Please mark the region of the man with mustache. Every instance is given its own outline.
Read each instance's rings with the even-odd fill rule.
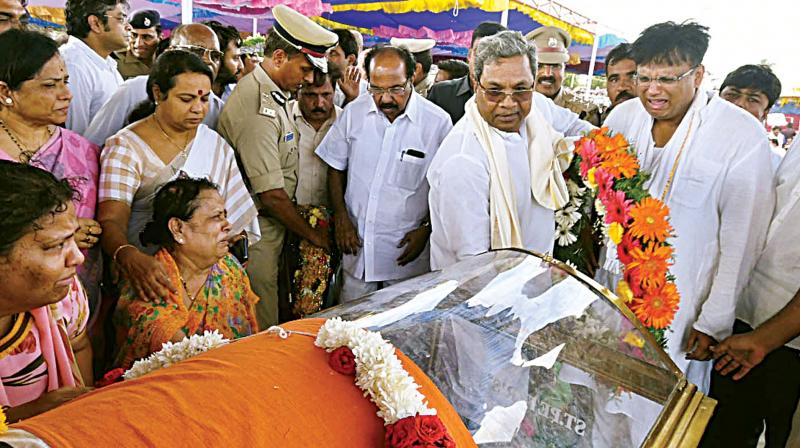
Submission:
[[[415,91],[424,97],[427,97],[428,93],[434,82],[437,73],[431,71],[432,65],[435,70],[436,68],[433,64],[432,54],[431,52],[436,43],[435,39],[392,38],[390,42],[392,46],[404,47],[410,51],[414,57],[416,65],[413,82]]]
[[[570,45],[571,39],[567,32],[557,27],[551,26],[545,26],[536,29],[525,36],[533,43],[537,49],[538,64],[536,79],[536,91],[549,98],[557,105],[571,110],[581,118],[596,126],[600,125],[600,118],[599,107],[591,102],[580,98],[562,85],[566,64],[569,60],[569,54],[567,49]]]
[[[414,91],[412,82],[416,63],[408,49],[388,46],[373,48],[365,58],[366,75],[369,83],[368,94],[360,96],[346,107],[315,152],[329,165],[328,178],[331,204],[334,211],[336,242],[343,255],[343,272],[342,301],[351,300],[398,281],[430,271],[427,248],[430,231],[428,211],[426,171],[441,142],[452,127],[449,116],[441,109]]]
[[[26,27],[29,20],[29,15],[25,7],[27,2],[25,1],[20,2],[19,0],[0,0],[0,34],[12,28],[19,29],[23,29]]]
[[[124,80],[141,75],[148,75],[155,58],[156,49],[161,41],[161,31],[160,14],[154,10],[144,10],[135,12],[129,20],[129,37],[128,48],[124,51],[119,51],[112,54],[117,61],[117,69]]]
[[[606,57],[606,67],[607,95],[611,103],[610,107],[601,115],[602,121],[606,118],[613,108],[625,101],[635,98],[636,93],[634,77],[636,72],[636,64],[631,55],[630,44],[626,43],[621,43],[611,50]]]
[[[212,89],[216,96],[221,97],[223,102],[227,100],[240,77],[240,74],[243,70],[243,62],[241,58],[241,52],[242,40],[237,29],[232,26],[227,26],[217,21],[208,21],[203,23],[210,27],[216,34],[220,42],[220,48],[223,53],[222,59],[219,66],[219,70],[213,84]]]

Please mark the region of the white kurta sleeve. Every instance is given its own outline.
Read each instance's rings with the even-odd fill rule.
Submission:
[[[349,142],[347,138],[347,123],[349,115],[346,110],[343,114],[338,117],[324,138],[320,143],[315,152],[326,164],[335,169],[341,171],[346,170],[348,166],[349,150]]]
[[[65,60],[69,76],[69,88],[73,96],[69,106],[67,118],[65,125],[66,128],[83,136],[91,121],[91,105],[93,98],[93,89],[94,84],[90,73],[76,64]],[[94,142],[97,144],[101,144],[105,142]]]
[[[147,99],[146,88],[146,77],[142,80],[137,77],[126,81],[109,99],[92,119],[84,135],[87,139],[102,147],[107,139],[126,126],[128,116],[139,103]]]
[[[440,269],[455,263],[465,258],[488,251],[491,246],[491,231],[489,205],[489,174],[485,166],[470,157],[456,154],[428,176],[430,183],[429,202],[432,226],[431,247],[431,269]]]
[[[692,327],[721,341],[730,334],[735,316],[737,300],[750,275],[758,254],[762,250],[771,216],[774,208],[775,196],[773,188],[768,143],[760,138],[743,143],[753,148],[732,163],[723,182],[719,207],[720,226],[718,235],[720,251],[718,264],[709,295],[703,305],[697,321]]]
[[[586,132],[588,132],[595,128],[592,124],[580,119],[578,115],[568,109],[556,105],[553,101],[541,94],[534,93],[534,107],[546,118],[550,121],[550,123],[554,130],[561,133],[566,137],[581,136]]]

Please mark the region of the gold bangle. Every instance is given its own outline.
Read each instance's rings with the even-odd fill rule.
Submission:
[[[120,251],[125,248],[132,247],[130,248],[135,248],[135,246],[130,244],[123,244],[116,249],[112,257],[112,261],[116,263],[117,261],[117,257]]]

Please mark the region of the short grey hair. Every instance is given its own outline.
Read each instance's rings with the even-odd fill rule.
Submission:
[[[527,41],[520,32],[508,30],[499,33],[492,36],[481,38],[478,44],[475,54],[474,73],[476,81],[480,82],[485,65],[490,64],[501,58],[510,58],[523,55],[528,57],[531,71],[531,74],[535,77],[537,70],[537,66],[536,49],[532,42]]]

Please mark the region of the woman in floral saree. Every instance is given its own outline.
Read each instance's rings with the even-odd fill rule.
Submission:
[[[140,296],[127,280],[123,279],[114,319],[120,349],[115,362],[116,367],[129,368],[133,362],[161,349],[162,344],[169,341],[177,342],[193,334],[216,330],[231,339],[247,336],[258,331],[254,307],[259,298],[252,292],[247,275],[241,265],[228,251],[231,226],[226,217],[225,204],[215,185],[204,179],[181,178],[167,183],[156,195],[153,205],[153,220],[146,225],[141,237],[143,244],[153,244],[161,247],[154,256],[177,293],[168,292],[158,300],[148,300]]]

